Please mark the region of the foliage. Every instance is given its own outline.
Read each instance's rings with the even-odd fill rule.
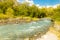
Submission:
[[[14,15],[14,10],[11,8],[7,8],[5,14],[9,16],[9,17],[13,17],[14,16],[13,13]]]
[[[2,0],[4,1],[0,1],[0,18],[5,19],[3,17],[7,18],[11,18],[20,16],[29,17],[37,18],[50,17],[56,20],[60,20],[60,13],[59,15],[60,11],[60,5],[57,6],[57,8],[51,8],[53,7],[48,8],[44,7],[46,8],[41,7],[43,8],[39,8],[35,5],[30,6],[29,4],[25,2],[24,3],[20,3],[16,1],[18,0]],[[1,17],[1,15],[2,15],[2,16]]]
[[[2,13],[0,15],[0,19],[8,19],[10,17]]]

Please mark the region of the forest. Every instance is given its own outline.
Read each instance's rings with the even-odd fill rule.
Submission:
[[[20,16],[25,17],[37,18],[41,18],[48,17],[53,18],[55,20],[60,21],[60,5],[57,5],[57,8],[50,7],[48,8],[45,7],[39,8],[35,5],[29,6],[29,3],[26,2],[22,3],[17,2],[17,0],[0,0],[0,19],[6,19],[11,18],[22,17]]]

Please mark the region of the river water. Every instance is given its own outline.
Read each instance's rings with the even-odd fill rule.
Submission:
[[[16,40],[17,36],[18,38],[21,37],[30,37],[40,32],[42,34],[48,31],[49,27],[52,25],[52,21],[49,19],[42,19],[42,20],[35,22],[26,23],[20,24],[13,24],[1,25],[0,28],[0,40],[3,39],[1,40]],[[11,39],[9,39],[9,38],[10,38]]]

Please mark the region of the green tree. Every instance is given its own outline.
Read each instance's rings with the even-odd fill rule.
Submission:
[[[41,8],[38,15],[38,18],[41,18],[46,17],[46,11],[47,13],[46,8]]]
[[[54,8],[50,7],[46,9],[48,11],[46,13],[47,17],[52,17],[54,14]]]
[[[17,6],[16,6],[13,8],[15,12],[15,16],[28,16],[28,10],[29,12],[28,8],[29,6],[25,4],[21,4]]]
[[[38,13],[39,10],[37,6],[33,5],[32,5],[29,10],[29,13],[31,17],[37,17],[39,12]]]
[[[58,20],[60,21],[60,5],[58,5],[57,8],[54,9],[54,15],[52,17],[53,19]]]
[[[0,9],[0,13],[3,13],[3,11],[4,10]]]
[[[8,8],[5,13],[7,15],[10,17],[13,17],[14,15],[14,10],[12,8]]]

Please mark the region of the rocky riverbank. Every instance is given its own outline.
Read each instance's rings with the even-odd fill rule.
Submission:
[[[48,32],[40,38],[40,37],[36,40],[60,40],[60,21],[56,22],[58,21],[55,21],[54,26],[55,27],[50,27]]]
[[[23,18],[15,18],[3,19],[0,20],[0,25],[10,24],[14,24],[23,23],[25,22],[26,23],[33,21],[37,21],[39,19],[34,20],[34,18],[30,18],[27,17]]]

